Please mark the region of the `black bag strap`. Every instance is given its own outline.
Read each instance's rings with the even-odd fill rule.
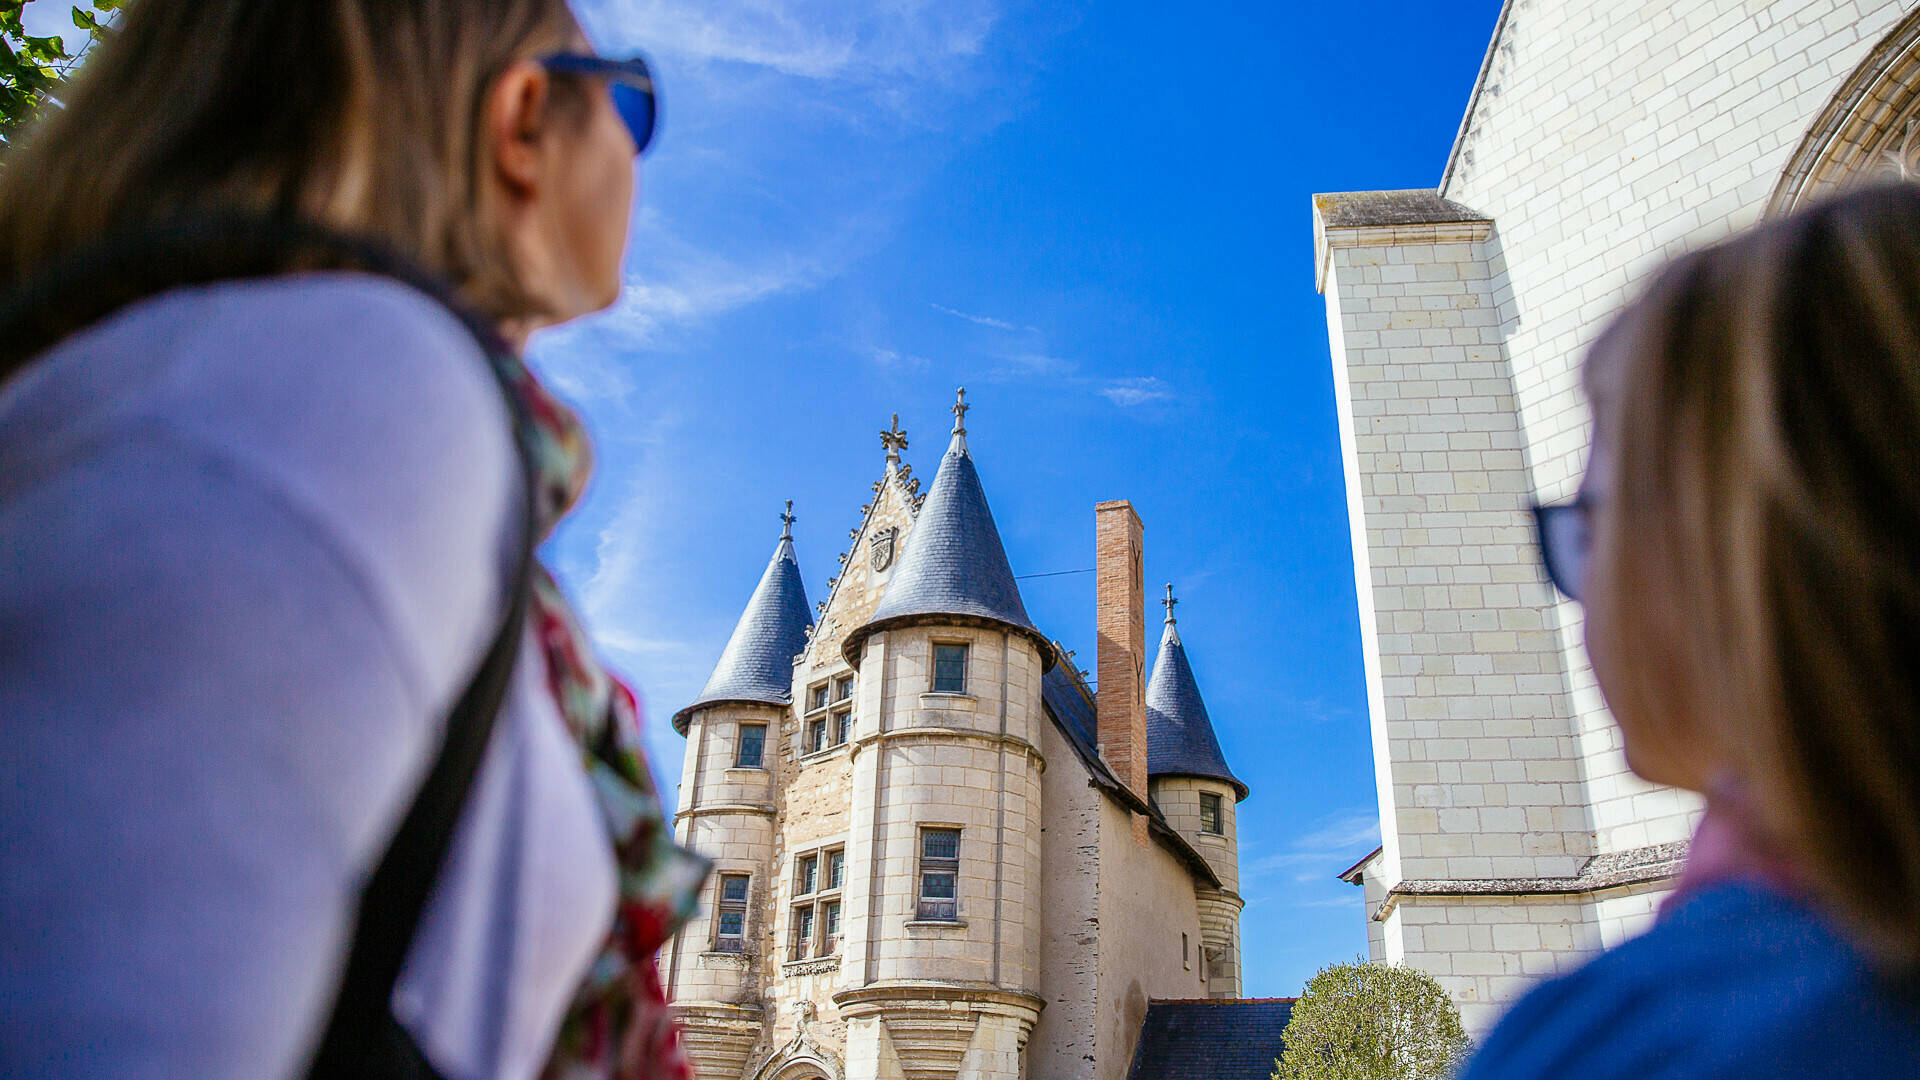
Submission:
[[[531,589],[531,526],[530,522],[509,611],[478,672],[449,716],[443,746],[392,841],[365,888],[339,994],[308,1075],[311,1080],[374,1080],[378,1078],[433,1078],[434,1071],[391,1013],[392,995],[433,886],[438,879],[512,677]]]

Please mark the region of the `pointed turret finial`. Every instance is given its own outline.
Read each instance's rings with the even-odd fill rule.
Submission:
[[[900,428],[898,413],[893,413],[891,429],[880,433],[880,437],[886,452],[886,463],[891,468],[896,468],[901,464],[900,452],[908,447],[907,433]]]
[[[1172,583],[1166,583],[1166,597],[1161,601],[1167,610],[1165,623],[1172,626],[1177,621],[1174,614],[1174,609],[1180,601],[1175,598]]]
[[[792,540],[792,525],[798,520],[792,513],[793,502],[789,499],[785,503],[785,510],[781,517],[783,524],[782,540]]]
[[[957,400],[950,410],[955,414],[956,418],[952,433],[952,440],[948,453],[958,452],[963,454],[967,453],[965,415],[971,407],[966,401],[964,387],[956,389]]]

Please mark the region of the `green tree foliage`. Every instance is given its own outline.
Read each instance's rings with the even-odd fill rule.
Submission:
[[[33,117],[80,54],[106,31],[112,13],[121,7],[125,0],[91,0],[91,8],[72,7],[73,26],[86,33],[79,51],[69,54],[64,36],[29,36],[21,19],[27,0],[0,0],[0,142],[10,141],[14,134]]]
[[[1450,1074],[1470,1049],[1457,1010],[1443,988],[1428,974],[1405,966],[1376,965],[1358,961],[1331,965],[1314,975],[1296,1005],[1284,1034],[1284,1053],[1276,1063],[1273,1080],[1442,1080]]]

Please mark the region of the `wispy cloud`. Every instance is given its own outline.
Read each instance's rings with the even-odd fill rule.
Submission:
[[[1283,850],[1261,854],[1258,845],[1248,845],[1250,858],[1243,859],[1242,876],[1249,881],[1283,877],[1295,883],[1318,882],[1330,879],[1379,843],[1378,814],[1369,810],[1348,810],[1322,817],[1307,832],[1296,837]]]
[[[1158,401],[1171,400],[1174,395],[1170,386],[1158,377],[1147,376],[1143,377],[1129,377],[1112,380],[1098,389],[1098,393],[1120,407],[1127,408]]]
[[[1021,327],[1004,320],[987,316],[965,312],[936,303],[930,303],[931,307],[941,312],[981,326],[1007,331],[1017,331],[1021,330],[1036,331],[1031,327]]]
[[[868,357],[875,363],[884,367],[920,369],[928,366],[931,362],[925,357],[913,354],[904,354],[891,348],[873,347],[868,349]]]
[[[998,379],[1012,379],[1043,376],[1048,377],[1071,376],[1077,372],[1078,365],[1067,359],[1039,352],[1021,352],[1001,357],[997,365],[990,373],[990,377]]]
[[[636,39],[627,43],[695,63],[758,67],[801,79],[877,82],[889,78],[934,78],[945,74],[953,61],[977,56],[999,16],[998,7],[983,0],[896,0],[886,3],[849,3],[844,0],[792,0],[779,4],[758,0],[711,0],[697,5],[667,0],[607,0],[594,6],[604,37]]]

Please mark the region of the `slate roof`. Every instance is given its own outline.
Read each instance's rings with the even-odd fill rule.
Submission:
[[[872,616],[847,636],[842,649],[849,662],[857,666],[860,649],[868,636],[890,626],[942,621],[1000,626],[1022,632],[1033,639],[1047,668],[1053,666],[1054,650],[1046,638],[1032,625],[1013,575],[962,430],[956,430],[952,444],[943,458],[888,585]]]
[[[1097,721],[1095,706],[1077,684],[1078,680],[1069,672],[1067,663],[1060,663],[1045,673],[1042,680],[1043,704],[1077,748],[1097,759]]]
[[[1159,809],[1148,800],[1144,800],[1121,783],[1098,753],[1096,705],[1091,690],[1064,657],[1056,657],[1056,663],[1042,676],[1043,706],[1088,771],[1092,784],[1115,798],[1130,810],[1148,817],[1150,832],[1200,880],[1216,888],[1223,886],[1218,875],[1191,843],[1168,825]]]
[[[1128,1080],[1269,1080],[1284,1046],[1283,1035],[1296,999],[1179,1000],[1149,1002]]]
[[[1176,775],[1217,779],[1233,785],[1242,801],[1250,794],[1246,786],[1228,768],[1190,666],[1174,620],[1168,619],[1146,692],[1147,722],[1147,752],[1149,777]]]
[[[699,698],[673,716],[674,728],[684,736],[694,710],[727,702],[748,702],[783,705],[791,701],[794,657],[804,649],[813,620],[790,535],[783,535]]]

